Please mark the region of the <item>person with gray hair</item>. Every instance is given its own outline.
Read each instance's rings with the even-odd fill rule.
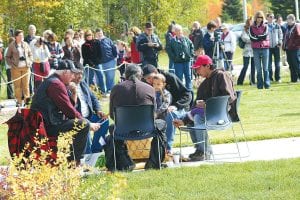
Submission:
[[[31,24],[30,24],[28,28],[28,34],[24,39],[24,41],[28,43],[28,44],[36,38],[36,29],[35,25]]]
[[[141,81],[142,76],[142,72],[141,68],[137,65],[133,64],[131,64],[126,67],[125,74],[125,76],[126,80],[118,84],[113,87],[110,96],[110,108],[109,112],[112,119],[114,118],[114,116],[113,112],[115,107],[125,105],[155,105],[155,91],[153,87],[148,84]]]
[[[191,65],[191,59],[193,59],[194,53],[194,46],[190,39],[183,35],[182,26],[181,26],[177,24],[174,27],[176,36],[171,40],[170,45],[166,48],[168,48],[168,52],[170,57],[174,62],[175,75],[182,81],[183,81],[183,75],[185,80],[185,85],[188,90],[192,91],[192,76],[190,67]]]
[[[287,29],[284,35],[283,40],[283,48],[286,52],[287,56],[287,60],[289,65],[290,72],[291,82],[296,82],[300,80],[300,24],[296,23],[294,14],[289,14],[287,17]]]

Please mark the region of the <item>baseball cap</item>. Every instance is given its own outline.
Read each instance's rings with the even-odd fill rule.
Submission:
[[[157,73],[157,68],[150,64],[146,64],[142,69],[143,69],[143,75],[144,77],[152,73]]]
[[[58,67],[57,70],[69,70],[73,72],[73,73],[77,73],[81,72],[80,70],[76,68],[73,62],[74,61],[68,60],[63,60],[58,63]]]
[[[212,60],[209,56],[205,55],[202,55],[198,56],[198,57],[192,67],[194,69],[196,69],[200,67],[205,65],[209,65],[213,64]]]

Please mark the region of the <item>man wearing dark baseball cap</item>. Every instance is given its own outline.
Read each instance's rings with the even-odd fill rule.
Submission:
[[[73,149],[71,150],[71,154],[68,158],[68,161],[75,160],[77,164],[79,163],[86,146],[87,136],[89,130],[96,131],[100,128],[100,123],[91,123],[82,116],[75,108],[71,101],[67,91],[67,87],[74,78],[75,73],[79,72],[80,70],[76,68],[71,60],[62,60],[59,64],[57,70],[50,76],[46,79],[42,83],[33,97],[31,108],[33,110],[38,111],[42,114],[45,125],[46,130],[48,135],[53,137],[57,137],[60,133],[64,133],[73,130],[77,132],[73,137]],[[75,125],[78,128],[74,129]]]
[[[235,108],[236,98],[236,94],[233,87],[233,82],[230,76],[224,71],[220,69],[215,69],[212,61],[210,57],[206,55],[200,55],[197,59],[192,67],[196,72],[199,75],[206,79],[202,82],[197,91],[197,96],[194,102],[193,108],[204,108],[206,99],[213,97],[229,95],[231,97],[229,99],[230,109],[229,113],[231,117],[235,117],[236,113]],[[210,156],[211,152],[208,142],[207,137],[207,130],[196,130],[190,131],[191,139],[195,144],[196,151],[192,154],[188,155],[191,161],[200,161],[205,159],[204,155],[209,156]],[[204,116],[196,114],[194,117],[194,122],[190,120],[189,116],[187,114],[183,119],[179,120],[175,119],[173,122],[176,127],[186,124],[194,123],[195,127],[199,126],[203,127],[205,120]],[[206,140],[205,144],[197,142],[203,141],[204,136]],[[204,154],[204,148],[207,152]]]

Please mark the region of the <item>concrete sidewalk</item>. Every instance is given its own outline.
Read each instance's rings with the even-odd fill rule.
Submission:
[[[212,145],[212,148],[215,155],[215,161],[218,163],[238,162],[272,160],[294,158],[300,158],[300,137],[294,137],[292,138],[274,139],[248,142],[249,151],[248,155],[247,146],[245,142],[239,143],[240,151],[242,158],[240,161],[237,152],[237,148],[235,143],[225,144]],[[198,166],[202,164],[213,163],[215,162],[212,159],[207,161],[191,162],[183,162],[182,165],[185,166]],[[194,147],[186,147],[182,149],[182,155],[185,157],[194,152]],[[179,151],[179,148],[175,148],[173,152]],[[229,153],[236,153],[234,154],[227,154]]]

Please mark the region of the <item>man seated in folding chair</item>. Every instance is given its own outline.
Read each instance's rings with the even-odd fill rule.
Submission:
[[[87,120],[76,110],[69,97],[67,91],[67,87],[74,78],[74,74],[79,72],[78,71],[71,60],[64,60],[60,62],[56,71],[42,83],[33,97],[31,108],[33,111],[38,111],[42,114],[47,134],[50,137],[58,137],[60,133],[67,132],[73,130],[77,132],[73,137],[73,144],[71,150],[71,154],[68,158],[68,161],[75,161],[77,166],[80,164],[80,160],[85,149],[87,137],[89,130],[96,131],[100,128],[100,123],[92,123]],[[73,128],[78,125],[76,130]]]
[[[154,105],[155,108],[155,91],[153,87],[148,84],[141,81],[142,76],[142,72],[141,68],[137,65],[132,64],[127,66],[125,72],[125,76],[126,80],[114,86],[111,92],[110,97],[110,109],[109,113],[111,118],[114,119],[114,111],[116,107],[134,105]],[[121,161],[117,158],[121,156],[116,156],[117,168],[119,170],[130,170],[134,169],[135,165],[132,161],[128,155],[127,148],[123,140],[115,140],[115,145],[116,155],[120,154],[125,152],[124,158],[123,157]],[[151,158],[152,145],[151,144],[150,157],[146,164],[145,168],[160,168],[160,166],[153,166],[157,164],[151,163],[152,159]],[[108,143],[105,147],[105,151],[106,157],[108,154],[110,143],[108,139]],[[124,162],[124,159],[128,161],[124,163],[127,166],[118,166],[120,162]],[[107,163],[108,169],[113,168],[114,164],[112,163]],[[164,151],[161,156],[161,161],[164,157]],[[158,160],[157,158],[153,160]]]
[[[229,74],[224,71],[220,69],[216,69],[210,57],[206,55],[200,55],[192,67],[196,72],[199,75],[205,78],[201,85],[198,87],[197,94],[192,111],[187,113],[184,118],[174,120],[173,122],[176,127],[182,126],[186,124],[191,126],[198,127],[204,127],[205,125],[204,109],[205,105],[205,101],[209,98],[219,96],[224,96],[229,95],[229,104],[230,108],[229,113],[231,118],[235,117],[236,113],[233,109],[235,109],[236,98],[236,94],[233,87],[233,82]],[[208,136],[206,130],[190,130],[190,133],[192,141],[195,145],[196,151],[192,154],[189,155],[190,161],[201,161],[206,159],[205,156],[209,157],[211,153],[211,150],[208,144]],[[197,143],[203,140],[204,137],[206,141],[203,143]],[[203,152],[205,148],[206,152]]]

